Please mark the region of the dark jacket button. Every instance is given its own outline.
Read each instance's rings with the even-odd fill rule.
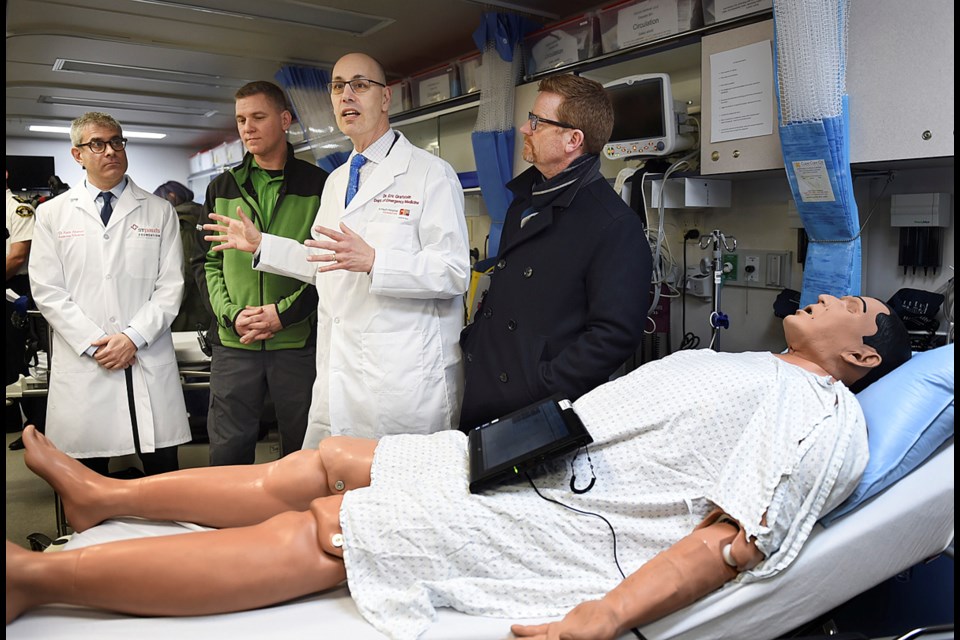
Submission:
[[[511,319],[507,322],[507,326],[508,330],[513,331],[517,328],[517,323],[516,321]]]
[[[506,373],[501,373],[499,376],[499,380],[504,383],[508,382],[508,377]]]
[[[505,268],[506,264],[506,260],[504,259],[500,259],[497,263],[497,268],[501,270]]]
[[[533,275],[533,268],[531,267],[526,267],[523,272],[524,277],[529,278]]]

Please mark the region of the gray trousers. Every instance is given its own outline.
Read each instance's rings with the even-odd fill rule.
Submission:
[[[311,345],[298,349],[267,351],[250,351],[213,344],[210,384],[210,406],[207,418],[210,460],[210,465],[253,464],[261,419],[268,396],[273,401],[279,428],[282,456],[300,449],[304,439],[316,370],[316,347]]]

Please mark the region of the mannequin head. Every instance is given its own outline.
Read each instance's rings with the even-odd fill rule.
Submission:
[[[900,320],[883,302],[873,298],[857,296],[836,297],[829,295],[820,295],[816,304],[809,305],[784,319],[784,331],[789,351],[794,354],[816,364],[856,392],[909,359],[911,352],[908,333]]]

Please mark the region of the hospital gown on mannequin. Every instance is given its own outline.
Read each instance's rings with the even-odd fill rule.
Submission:
[[[589,450],[597,478],[594,488],[581,496],[570,491],[570,456],[552,464],[533,480],[544,496],[608,518],[616,531],[619,562],[627,575],[691,531],[717,506],[744,524],[768,558],[739,579],[750,580],[774,574],[792,561],[817,519],[852,491],[868,458],[865,422],[855,398],[844,386],[781,361],[769,353],[728,354],[702,350],[681,353],[647,365],[584,396],[573,405],[595,439]],[[622,580],[613,558],[613,537],[601,519],[575,513],[540,498],[525,481],[479,495],[469,494],[466,439],[461,432],[442,432],[428,437],[398,436],[382,439],[375,454],[371,486],[346,493],[340,515],[345,540],[344,555],[351,594],[364,618],[393,638],[415,638],[428,627],[439,605],[479,615],[518,617],[559,616],[586,599],[600,598]],[[579,485],[590,479],[589,464],[582,452],[575,465]],[[687,385],[690,370],[701,372],[696,385]]]

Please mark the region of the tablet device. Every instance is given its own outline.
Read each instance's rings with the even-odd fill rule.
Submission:
[[[592,442],[592,438],[575,412],[570,401],[560,396],[554,396],[473,429],[468,433],[468,441],[470,464],[470,492],[476,493],[506,481],[522,478],[522,474],[543,462],[566,454]]]

